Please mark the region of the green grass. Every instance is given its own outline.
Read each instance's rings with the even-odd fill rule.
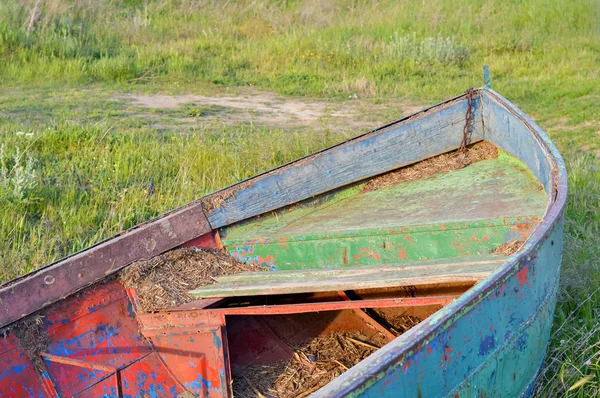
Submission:
[[[6,280],[34,269],[206,193],[334,143],[352,133],[320,128],[282,129],[251,124],[225,125],[217,121],[197,127],[179,126],[182,118],[201,120],[212,115],[229,115],[223,108],[190,103],[173,110],[143,110],[122,99],[123,93],[218,94],[255,87],[289,96],[326,98],[345,105],[350,97],[366,108],[365,117],[373,117],[368,104],[433,103],[481,85],[481,65],[490,64],[493,87],[538,121],[567,157],[570,187],[565,233],[565,249],[561,289],[549,354],[539,386],[539,395],[593,396],[600,388],[598,345],[600,325],[600,161],[600,5],[596,0],[542,1],[433,0],[426,2],[337,0],[277,1],[116,0],[110,1],[41,0],[41,13],[27,33],[34,0],[3,0],[0,4],[0,142],[4,146],[7,176],[0,173],[0,280]],[[24,167],[28,156],[35,160],[33,173]],[[593,375],[584,385],[568,391],[578,380]],[[392,109],[379,116],[391,119],[399,113]],[[14,160],[17,149],[30,154]]]
[[[14,150],[6,155],[11,155],[19,148],[35,154],[36,166],[35,187],[28,190],[24,199],[13,195],[0,195],[0,227],[5,238],[0,250],[0,279],[6,280],[29,271],[68,254],[78,251],[102,239],[222,187],[310,153],[339,139],[330,134],[310,132],[290,132],[247,125],[232,127],[218,126],[184,135],[160,132],[143,126],[115,129],[102,123],[83,126],[65,120],[33,131],[33,135],[4,133],[2,140],[6,147]],[[1,127],[14,131],[20,128],[9,124]],[[14,161],[9,157],[9,169],[13,169]]]
[[[567,166],[569,170],[569,198],[566,210],[564,252],[560,291],[548,356],[540,377],[539,396],[559,395],[564,393],[576,382],[588,376],[593,378],[580,388],[572,391],[568,395],[581,397],[598,395],[600,383],[600,224],[600,162],[588,154],[578,154],[567,157]]]

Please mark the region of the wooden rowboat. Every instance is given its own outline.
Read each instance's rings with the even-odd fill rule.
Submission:
[[[293,352],[298,343],[332,333],[364,336],[348,340],[373,352],[355,366],[340,364],[344,369],[326,385],[315,385],[297,396],[312,394],[319,397],[360,396],[428,397],[433,396],[516,396],[530,393],[545,354],[553,317],[562,251],[562,230],[567,181],[562,157],[543,131],[506,99],[488,88],[477,89],[370,132],[252,178],[202,198],[69,257],[0,286],[0,395],[8,397],[232,396],[232,377],[246,370],[296,358],[312,369],[319,369],[321,358]],[[126,289],[114,276],[134,263],[182,247],[222,250],[241,261],[257,263],[270,271],[219,276],[213,284],[193,290],[197,300],[167,309],[143,311],[136,289]],[[405,331],[394,325],[394,316],[416,319],[418,324]],[[256,382],[244,377],[253,392],[259,391]]]

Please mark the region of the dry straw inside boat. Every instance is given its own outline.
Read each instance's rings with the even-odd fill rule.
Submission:
[[[455,151],[433,157],[382,175],[371,180],[364,185],[361,192],[368,192],[387,187],[394,186],[401,183],[430,177],[442,173],[463,168],[469,165],[483,160],[497,158],[498,156],[498,149],[493,145],[485,141],[482,141],[469,146],[465,153]]]
[[[492,253],[497,254],[508,256],[510,256],[518,251],[518,249],[522,246],[523,242],[521,241],[511,241],[502,244],[498,246],[494,249],[493,248]]]
[[[141,308],[145,311],[154,311],[172,308],[197,299],[187,293],[187,292],[196,288],[216,283],[215,277],[250,271],[262,271],[261,266],[241,262],[225,253],[202,250],[195,248],[182,248],[173,250],[148,260],[136,261],[122,271],[118,278],[125,287],[135,289]]]
[[[336,332],[317,337],[310,341],[295,348],[293,358],[288,361],[282,361],[274,363],[261,365],[252,365],[246,368],[241,372],[234,375],[233,389],[235,398],[258,397],[302,398],[309,395],[329,382],[379,349],[380,345],[360,333]]]
[[[42,358],[40,354],[47,351],[51,341],[49,336],[43,326],[43,315],[38,314],[22,319],[13,326],[14,332],[19,341],[19,344],[27,356],[34,366],[37,372],[41,372],[45,370],[45,367]]]
[[[294,352],[293,357],[289,360],[266,364],[252,365],[233,374],[234,378],[233,390],[236,398],[264,397],[269,398],[301,398],[306,397],[327,384],[350,368],[369,356],[386,343],[377,332],[371,336],[366,336],[359,332],[334,332],[318,336],[307,342],[291,348]],[[397,336],[403,333],[420,322],[419,318],[406,315],[395,316],[379,310],[375,315],[382,320],[387,329]]]

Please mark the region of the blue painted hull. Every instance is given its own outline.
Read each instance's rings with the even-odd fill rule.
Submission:
[[[452,305],[447,306],[419,327],[413,329],[400,337],[356,367],[351,371],[367,383],[359,385],[349,383],[336,391],[321,391],[316,396],[405,397],[431,397],[442,396],[465,397],[478,396],[513,397],[525,394],[530,390],[545,354],[554,311],[561,251],[562,222],[560,222],[531,260],[516,264],[513,275],[494,289],[478,294],[460,312],[453,312],[454,308],[471,297],[463,297]],[[431,325],[441,325],[426,336],[419,345],[413,345]],[[515,276],[521,271],[522,278]]]

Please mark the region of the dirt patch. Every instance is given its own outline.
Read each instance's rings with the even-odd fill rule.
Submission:
[[[554,130],[557,130],[567,132],[574,131],[586,128],[594,127],[599,126],[600,122],[596,121],[589,121],[589,120],[579,124],[570,124],[570,119],[564,117],[553,120],[554,123],[551,128]]]
[[[135,288],[141,308],[145,311],[155,311],[174,307],[197,299],[186,292],[196,288],[216,283],[215,278],[219,276],[251,271],[263,271],[261,267],[255,264],[247,264],[239,261],[225,253],[201,250],[196,248],[183,248],[173,250],[148,260],[136,261],[122,271],[119,276],[119,280],[128,288]]]
[[[211,97],[195,95],[168,96],[166,95],[144,95],[130,96],[131,100],[135,103],[144,107],[154,109],[175,109],[184,104],[194,104],[202,106],[213,106],[220,107],[224,109],[231,109],[246,110],[271,114],[271,116],[279,114],[286,114],[291,117],[295,117],[302,121],[312,121],[316,120],[324,115],[327,108],[327,103],[314,101],[308,102],[295,99],[275,96],[262,93],[254,93],[250,95],[230,96],[219,96]],[[342,111],[334,111],[332,115],[341,116],[348,115]]]
[[[176,111],[183,107],[194,107],[190,114],[194,114],[193,109],[211,108],[212,112],[198,112],[199,117],[176,118],[179,124],[171,125],[168,120],[162,121],[160,116],[152,113],[134,114],[140,117],[158,119],[155,125],[159,128],[179,128],[205,125],[216,121],[227,124],[235,124],[251,122],[258,124],[282,128],[309,127],[314,128],[333,128],[345,131],[366,130],[385,124],[391,120],[414,113],[422,109],[422,107],[408,106],[398,101],[382,103],[377,103],[371,100],[355,100],[339,101],[304,98],[300,99],[281,96],[276,94],[254,90],[241,90],[238,95],[219,95],[213,96],[191,95],[137,95],[131,94],[119,97],[137,106],[150,110],[162,110],[168,112],[163,116],[168,116],[169,111]]]
[[[222,111],[204,115],[202,121],[218,120],[229,123],[252,122],[262,124],[284,127],[303,125],[313,125],[326,118],[352,118],[357,116],[354,112],[343,109],[337,109],[337,104],[324,101],[316,101],[294,99],[261,92],[250,92],[236,96],[216,96],[212,97],[196,95],[182,95],[178,96],[158,95],[129,95],[125,97],[135,105],[150,109],[177,109],[185,105],[201,107],[213,107]],[[222,120],[224,116],[226,120]]]
[[[294,357],[290,360],[264,365],[257,365],[248,367],[238,374],[234,374],[233,390],[235,398],[256,397],[304,398],[324,386],[380,348],[359,333],[341,332],[343,333],[333,333],[318,337],[309,342],[294,349]]]
[[[498,254],[502,255],[509,256],[517,252],[520,247],[522,246],[523,242],[524,241],[513,241],[505,243],[504,243],[500,245],[494,249],[492,251],[493,254]]]
[[[200,96],[186,95],[177,96],[163,95],[126,95],[125,98],[136,104],[149,109],[177,109],[183,104],[191,102],[205,97]]]
[[[403,168],[382,175],[371,180],[364,185],[361,192],[368,192],[383,188],[397,185],[404,182],[431,177],[438,174],[463,168],[473,163],[488,159],[497,158],[498,154],[497,148],[493,145],[485,141],[481,141],[468,147],[467,152],[463,154],[458,151],[451,152],[433,157]]]

